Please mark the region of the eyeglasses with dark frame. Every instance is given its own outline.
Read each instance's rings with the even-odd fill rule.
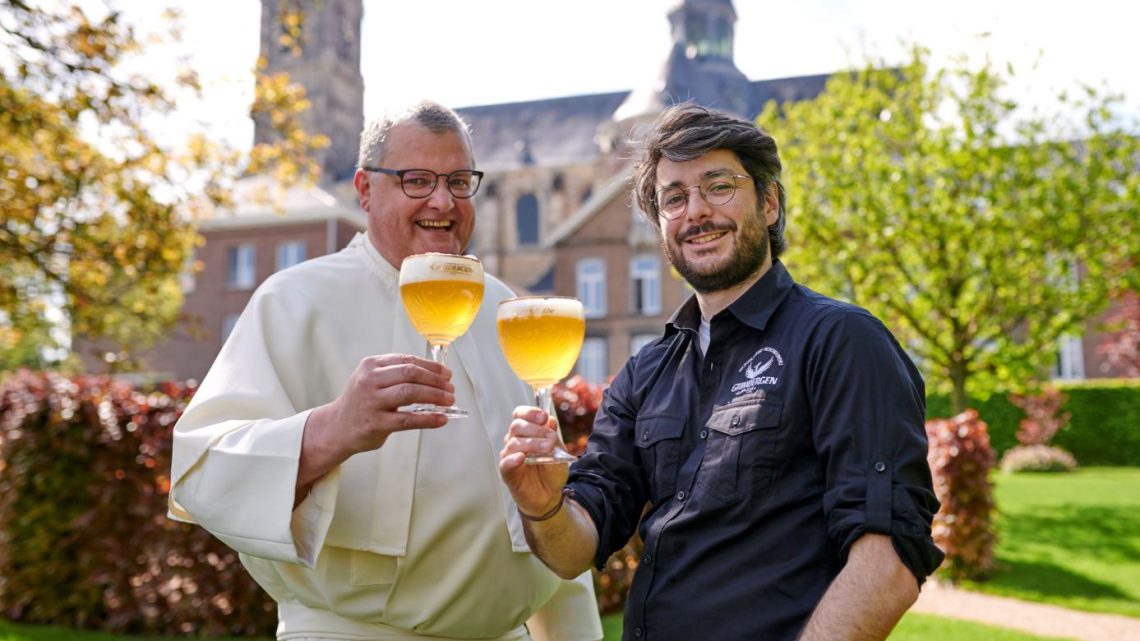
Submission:
[[[657,191],[657,207],[661,216],[667,219],[672,220],[681,216],[686,212],[689,200],[689,191],[696,188],[701,197],[711,205],[718,206],[727,204],[732,200],[739,186],[737,180],[753,181],[752,177],[744,175],[730,173],[726,171],[708,176],[698,184],[689,186],[672,185]]]
[[[365,171],[381,173],[398,177],[404,194],[409,197],[418,199],[427,198],[434,192],[441,177],[445,179],[448,190],[454,198],[465,199],[470,198],[476,194],[485,172],[473,170],[460,170],[448,173],[439,173],[424,169],[410,169],[396,170],[371,166],[362,166]]]

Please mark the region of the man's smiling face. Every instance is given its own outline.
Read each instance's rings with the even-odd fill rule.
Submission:
[[[460,254],[472,236],[475,219],[474,198],[457,199],[448,191],[445,178],[440,178],[433,192],[427,198],[411,198],[404,194],[398,177],[380,173],[358,170],[355,181],[360,203],[367,216],[369,238],[381,255],[397,269],[408,255],[432,252]],[[474,169],[471,153],[460,133],[452,131],[436,134],[412,121],[394,126],[387,136],[384,156],[379,164],[394,170],[421,169],[442,173]]]
[[[755,182],[737,178],[737,189],[731,200],[723,205],[710,205],[693,189],[687,191],[688,203],[684,213],[673,220],[662,220],[661,231],[663,248],[670,262],[692,287],[699,292],[719,291],[740,283],[770,266],[768,228],[778,217],[778,201],[774,198],[775,185],[769,185],[763,199],[758,199]],[[658,190],[668,186],[687,187],[700,184],[710,177],[720,175],[748,175],[736,155],[724,149],[710,152],[690,161],[676,162],[662,157],[656,171]]]

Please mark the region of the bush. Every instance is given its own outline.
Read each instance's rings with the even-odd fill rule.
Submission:
[[[276,621],[275,605],[247,575],[232,551],[201,528],[168,520],[165,515],[169,482],[171,430],[194,389],[170,384],[145,392],[105,377],[64,378],[56,375],[23,372],[9,378],[0,391],[0,578],[0,613],[12,620],[119,632],[176,635],[271,635]]]
[[[1063,472],[1075,470],[1078,464],[1071,454],[1061,449],[1044,445],[1020,445],[1006,451],[1001,459],[1000,468],[1004,473],[1027,472]]]
[[[942,506],[933,521],[933,539],[946,555],[939,573],[956,582],[962,579],[980,579],[993,569],[996,538],[991,518],[995,505],[989,475],[996,457],[990,445],[987,424],[979,419],[976,411],[968,410],[950,419],[938,419],[925,422],[929,444],[928,459],[932,472],[935,493]]]
[[[1072,414],[1069,423],[1058,431],[1051,443],[1069,452],[1083,465],[1124,466],[1140,466],[1140,379],[1096,379],[1087,381],[1058,384],[1058,388],[1069,397],[1062,409]],[[1016,433],[1024,414],[1020,409],[1013,405],[1004,393],[995,393],[987,399],[972,401],[972,405],[989,425],[991,444],[999,455],[1018,444]],[[927,396],[927,420],[949,415],[949,401],[944,395]]]

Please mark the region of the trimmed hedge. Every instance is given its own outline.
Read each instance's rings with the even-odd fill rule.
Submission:
[[[0,615],[10,620],[116,632],[200,636],[246,635],[271,636],[276,624],[276,606],[243,570],[234,552],[201,528],[166,519],[172,428],[194,389],[169,383],[147,393],[105,377],[65,378],[57,375],[22,372],[9,378],[0,390]]]
[[[1072,454],[1081,466],[1095,465],[1140,467],[1140,379],[1095,379],[1076,383],[1064,383],[1056,386],[1069,397],[1062,409],[1071,413],[1071,420],[1053,438],[1051,444],[1064,449]],[[971,405],[989,426],[991,445],[999,455],[1017,445],[1016,433],[1024,413],[1010,402],[1005,394],[998,393],[985,400],[971,401]],[[927,419],[949,415],[949,402],[946,396],[932,395],[927,398]]]

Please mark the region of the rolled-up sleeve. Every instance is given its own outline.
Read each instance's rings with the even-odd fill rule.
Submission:
[[[636,410],[631,400],[633,392],[632,383],[636,358],[630,360],[605,392],[602,403],[598,410],[585,454],[571,466],[569,485],[574,490],[576,499],[590,515],[598,530],[598,546],[595,557],[595,567],[602,569],[607,559],[629,541],[636,529],[648,497],[648,485],[638,460],[633,435],[636,416]]]
[[[824,504],[829,536],[843,560],[853,542],[866,532],[889,535],[900,558],[920,583],[938,567],[944,557],[931,538],[931,521],[940,506],[934,494],[927,459],[927,442],[924,426],[924,386],[918,371],[886,328],[874,317],[861,311],[838,314],[822,330],[822,338],[813,349],[808,383],[814,409],[813,439],[826,475]]]

